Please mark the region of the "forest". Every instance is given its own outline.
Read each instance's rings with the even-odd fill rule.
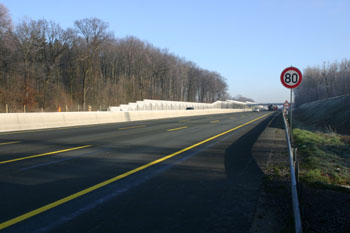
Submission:
[[[87,18],[75,21],[72,28],[63,29],[59,24],[44,19],[40,20],[34,20],[26,18],[14,25],[8,10],[4,5],[0,4],[0,112],[7,112],[56,111],[58,106],[67,111],[87,110],[89,105],[92,110],[105,110],[109,107],[145,99],[203,102],[212,102],[228,98],[226,81],[219,73],[200,68],[194,63],[170,53],[165,49],[160,49],[149,43],[132,36],[117,39],[108,27],[108,23],[96,18]]]
[[[350,60],[345,59],[341,62],[325,63],[320,67],[308,67],[304,70],[302,83],[294,90],[295,96],[295,102],[297,106],[310,102],[342,95],[350,94]]]

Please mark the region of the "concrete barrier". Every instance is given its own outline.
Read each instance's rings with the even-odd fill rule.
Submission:
[[[243,109],[207,109],[203,110],[168,110],[160,111],[162,110],[148,111],[130,111],[126,112],[122,111],[116,112],[64,112],[42,113],[0,113],[0,132],[38,129],[63,127],[109,123],[125,122],[130,121],[137,121],[157,119],[203,115],[218,114],[248,111]]]
[[[123,104],[118,107],[110,106],[109,111],[117,112],[120,111],[142,111],[146,110],[150,111],[165,110],[184,110],[188,107],[192,107],[197,110],[210,109],[241,109],[248,108],[247,103],[238,101],[231,100],[221,101],[217,101],[213,103],[207,103],[189,102],[177,101],[155,100],[145,99],[142,101],[136,101],[136,103]]]

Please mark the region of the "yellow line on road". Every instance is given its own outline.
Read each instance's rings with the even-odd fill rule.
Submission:
[[[214,120],[216,121],[212,121],[209,123],[216,123],[221,121],[219,120]]]
[[[35,155],[24,157],[13,159],[12,160],[0,161],[0,164],[4,164],[18,161],[23,160],[39,157],[50,155],[66,152],[85,148],[93,146],[91,145],[86,145],[84,146],[76,147],[62,150],[50,152],[41,154]]]
[[[56,207],[68,202],[79,197],[98,189],[129,176],[140,171],[171,158],[177,155],[192,149],[201,145],[207,142],[215,139],[221,136],[229,133],[242,127],[252,123],[272,113],[269,113],[262,116],[241,125],[226,131],[204,140],[197,143],[181,150],[141,166],[127,172],[104,181],[95,185],[73,194],[41,207],[9,220],[4,222],[0,224],[0,230],[4,229],[10,226],[23,221],[34,216]]]
[[[189,127],[188,126],[184,126],[182,127],[170,129],[168,129],[168,131],[172,131],[184,129]]]
[[[21,141],[11,141],[13,142],[0,143],[0,147],[2,145],[6,145],[18,143]]]
[[[148,126],[146,125],[141,125],[137,126],[134,126],[122,128],[119,128],[119,130],[124,130],[128,129],[141,128]]]

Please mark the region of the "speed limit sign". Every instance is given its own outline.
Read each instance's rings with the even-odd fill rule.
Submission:
[[[280,78],[283,85],[287,88],[295,88],[300,85],[300,84],[302,80],[302,74],[300,70],[294,67],[288,67],[282,71]]]
[[[290,129],[289,131],[292,136],[293,127],[292,126],[292,120],[293,100],[293,88],[295,88],[299,86],[302,80],[302,74],[300,70],[294,67],[288,67],[282,71],[280,78],[281,82],[285,87],[290,89],[290,93],[289,118],[289,125]]]

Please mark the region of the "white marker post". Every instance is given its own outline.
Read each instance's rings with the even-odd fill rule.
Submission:
[[[283,113],[286,113],[287,112],[290,105],[288,101],[289,100],[286,100],[283,105]]]
[[[293,89],[299,86],[302,80],[302,74],[300,70],[296,68],[291,66],[283,70],[280,77],[281,82],[285,87],[290,89],[290,107],[289,111],[290,117],[290,138],[292,138],[292,117],[293,93]]]

